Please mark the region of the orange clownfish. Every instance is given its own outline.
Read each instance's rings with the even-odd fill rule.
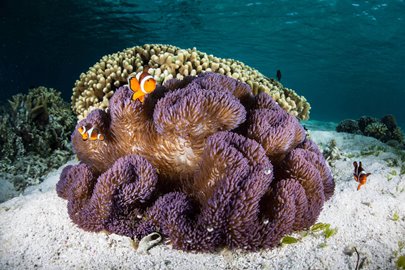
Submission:
[[[89,129],[88,129],[84,126],[82,126],[78,128],[78,130],[81,135],[83,140],[85,141],[89,139],[93,141],[96,140],[98,140],[103,141],[105,138],[103,134],[99,133],[99,130],[96,128],[92,127]]]
[[[366,173],[362,167],[362,162],[359,162],[359,164],[355,161],[354,163],[353,161],[354,169],[354,173],[353,173],[355,181],[359,183],[357,190],[359,190],[362,185],[366,184],[367,178],[371,173]]]
[[[128,78],[128,83],[129,87],[134,93],[131,100],[135,100],[139,99],[143,104],[145,97],[145,95],[150,93],[154,91],[156,87],[156,82],[154,78],[147,72],[148,68],[146,68],[145,67],[143,71],[136,74],[131,74]]]

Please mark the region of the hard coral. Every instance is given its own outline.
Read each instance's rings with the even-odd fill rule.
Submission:
[[[356,134],[361,134],[362,132],[359,127],[359,125],[358,121],[350,119],[347,119],[342,121],[337,125],[336,130],[338,132],[344,132]]]
[[[225,76],[212,73],[205,73],[195,78],[188,77],[183,80],[171,80],[147,97],[144,104],[131,100],[131,91],[126,87],[119,88],[112,98],[109,111],[95,110],[78,123],[78,127],[85,125],[97,126],[105,135],[105,141],[84,141],[77,130],[72,136],[73,146],[82,164],[65,168],[57,187],[58,195],[68,200],[68,210],[71,219],[83,229],[91,231],[107,231],[138,238],[157,232],[170,239],[175,248],[186,250],[213,251],[222,246],[252,250],[274,247],[284,235],[296,230],[307,228],[316,221],[325,200],[332,196],[334,188],[333,179],[322,155],[316,145],[304,137],[305,133],[297,119],[287,113],[265,93],[254,95],[248,85]]]
[[[358,120],[344,120],[340,122],[336,128],[337,132],[344,132],[360,134],[367,136],[373,137],[396,148],[405,148],[405,143],[404,136],[401,130],[397,124],[394,115],[387,115],[379,119],[367,116],[363,116]],[[349,128],[354,127],[356,128]]]
[[[280,83],[263,75],[258,71],[236,60],[219,58],[199,51],[195,49],[181,49],[175,46],[158,44],[144,44],[146,45],[129,48],[117,53],[105,56],[85,73],[81,74],[73,89],[72,102],[72,107],[80,119],[86,117],[92,110],[97,108],[104,109],[108,108],[110,99],[116,89],[127,83],[129,74],[141,71],[144,66],[150,66],[149,73],[161,84],[173,78],[182,79],[187,76],[194,76],[206,72],[213,72],[226,75],[248,84],[255,94],[266,91],[284,109],[291,114],[305,120],[309,118],[310,105],[304,97],[285,87]]]
[[[373,137],[379,140],[384,141],[385,137],[389,130],[388,129],[386,125],[381,122],[377,122],[374,122],[366,126],[366,127],[364,130],[364,135],[368,136]]]
[[[33,184],[37,184],[41,177],[51,170],[60,166],[65,163],[71,157],[72,153],[69,142],[70,134],[75,125],[75,117],[68,104],[61,98],[60,93],[54,89],[40,86],[32,89],[26,94],[18,94],[12,97],[7,106],[1,107],[0,122],[0,176],[11,180],[17,190],[21,190],[28,185]]]

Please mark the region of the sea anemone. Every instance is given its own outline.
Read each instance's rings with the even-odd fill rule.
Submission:
[[[182,80],[169,80],[145,99],[145,103],[131,100],[131,91],[125,86],[119,88],[111,99],[109,111],[95,110],[79,123],[72,137],[74,149],[81,163],[64,169],[57,187],[58,196],[68,200],[68,211],[71,218],[78,226],[88,231],[107,231],[139,239],[152,233],[156,232],[169,239],[175,248],[184,250],[213,251],[220,247],[239,248],[250,250],[273,247],[278,244],[283,235],[307,228],[315,222],[325,201],[333,195],[334,182],[329,169],[317,146],[305,137],[305,131],[296,118],[287,113],[265,92],[255,96],[248,85],[227,76],[211,73],[204,73],[197,77],[187,77]],[[82,126],[93,126],[106,136],[104,140],[84,141],[77,129]]]

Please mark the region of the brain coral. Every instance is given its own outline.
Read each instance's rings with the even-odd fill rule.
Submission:
[[[80,119],[86,117],[89,112],[96,108],[104,109],[108,108],[110,99],[116,89],[127,83],[128,75],[134,72],[138,72],[142,70],[143,66],[150,66],[149,72],[159,83],[163,83],[173,78],[182,79],[187,75],[195,76],[204,72],[213,72],[230,76],[243,82],[249,84],[255,94],[259,92],[267,92],[284,109],[288,112],[297,117],[304,120],[309,118],[310,105],[303,96],[297,95],[293,90],[286,88],[280,83],[272,79],[266,77],[258,71],[248,66],[241,62],[231,59],[222,59],[199,51],[195,49],[181,49],[175,46],[158,44],[145,44],[147,45],[132,47],[120,52],[105,56],[85,73],[82,73],[79,80],[77,80],[73,89],[72,103],[72,107]]]
[[[76,126],[97,127],[105,136],[105,140],[84,141],[77,130],[72,135],[73,145],[81,164],[64,168],[57,186],[58,196],[68,200],[68,212],[71,218],[79,227],[89,231],[107,231],[139,239],[153,232],[157,232],[168,238],[175,248],[184,250],[213,251],[220,247],[239,248],[250,250],[273,247],[278,244],[283,235],[309,227],[316,221],[324,202],[333,195],[334,183],[330,170],[316,145],[306,137],[304,130],[296,118],[287,113],[266,93],[253,94],[248,85],[229,77],[213,73],[204,73],[196,77],[187,77],[182,80],[173,79],[160,86],[145,99],[145,103],[131,100],[131,91],[125,86],[120,87],[112,97],[108,111],[94,110]]]

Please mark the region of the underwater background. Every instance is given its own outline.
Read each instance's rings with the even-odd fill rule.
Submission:
[[[403,104],[405,100],[405,5],[403,0],[381,1],[348,1],[344,0],[312,1],[145,1],[98,1],[60,0],[22,1],[0,0],[0,101],[4,102],[12,96],[20,92],[26,93],[29,87],[42,85],[60,90],[65,100],[70,100],[74,83],[81,73],[86,71],[104,55],[120,51],[125,48],[148,43],[161,43],[174,45],[184,49],[195,47],[199,50],[223,58],[231,58],[244,62],[269,77],[275,77],[277,69],[281,69],[283,85],[306,97],[312,107],[310,119],[338,122],[346,118],[356,119],[363,115],[381,117],[387,114],[394,114],[401,126],[405,128],[405,116]]]

